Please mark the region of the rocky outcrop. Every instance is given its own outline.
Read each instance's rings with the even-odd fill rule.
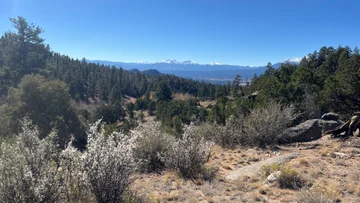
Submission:
[[[325,131],[332,130],[342,124],[340,121],[336,120],[310,119],[294,127],[289,128],[282,132],[278,137],[279,143],[283,143],[282,144],[286,143],[303,142],[307,142],[319,139]]]
[[[338,120],[327,120],[319,119],[319,124],[322,129],[322,134],[325,134],[323,133],[329,130],[334,130],[334,129],[342,124],[342,122]]]
[[[294,127],[289,128],[282,132],[278,137],[279,143],[286,143],[303,142],[312,141],[320,138],[322,134],[322,129],[319,123],[319,119],[312,119],[304,122]]]

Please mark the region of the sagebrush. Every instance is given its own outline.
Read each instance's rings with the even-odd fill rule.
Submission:
[[[198,176],[201,172],[203,166],[207,161],[209,157],[210,149],[213,142],[207,141],[203,138],[199,138],[195,133],[192,125],[185,127],[184,133],[181,139],[176,140],[166,154],[165,159],[165,166],[171,169],[175,169],[182,177],[186,178],[190,178]]]
[[[165,166],[164,160],[165,156],[169,149],[173,144],[176,138],[164,132],[161,128],[161,124],[153,122],[141,126],[130,132],[134,136],[138,136],[139,138],[137,142],[137,146],[135,149],[134,154],[137,159],[142,160],[140,167],[140,170],[143,171],[150,172],[163,169]]]

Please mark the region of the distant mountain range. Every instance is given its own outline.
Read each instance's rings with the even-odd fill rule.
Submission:
[[[134,72],[140,71],[148,75],[168,74],[172,74],[181,77],[187,78],[214,83],[223,84],[233,80],[236,74],[240,74],[243,80],[250,79],[256,74],[259,75],[265,72],[267,66],[247,66],[231,65],[215,63],[205,64],[199,64],[191,60],[179,62],[174,59],[169,59],[162,62],[150,63],[143,61],[134,62],[130,63],[124,62],[117,62],[98,60],[87,60],[88,62],[93,63],[97,63],[107,65],[114,66],[118,68],[121,67],[126,70]],[[291,58],[282,61],[273,65],[274,69],[280,67],[281,63],[285,63],[298,64],[301,60],[301,58]]]

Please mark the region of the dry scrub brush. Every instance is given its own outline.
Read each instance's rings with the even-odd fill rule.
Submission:
[[[137,142],[137,146],[135,149],[134,154],[137,159],[142,160],[140,167],[140,171],[150,172],[163,169],[165,167],[164,160],[165,155],[173,144],[175,140],[174,137],[164,132],[161,128],[161,124],[156,122],[151,122],[138,127],[130,133],[134,136],[138,136],[139,138]]]
[[[294,108],[291,106],[285,106],[273,101],[272,100],[269,104],[264,107],[258,108],[253,109],[248,116],[246,116],[243,122],[243,129],[244,133],[241,140],[245,144],[255,145],[262,146],[276,144],[278,141],[278,135],[290,125],[296,117],[294,113]]]
[[[128,189],[131,183],[130,176],[140,165],[144,169],[151,170],[165,166],[178,172],[185,178],[205,176],[210,180],[213,175],[213,171],[209,169],[206,173],[201,174],[208,159],[212,143],[196,136],[192,126],[187,127],[181,139],[177,139],[161,132],[159,124],[149,124],[144,127],[139,127],[128,135],[120,133],[113,133],[109,135],[105,135],[104,127],[98,122],[91,126],[88,132],[88,144],[86,150],[80,152],[70,144],[62,151],[56,144],[57,136],[56,131],[44,139],[39,139],[39,133],[36,128],[30,125],[30,121],[24,120],[22,131],[13,142],[7,141],[1,143],[0,150],[0,202],[85,202],[114,203],[128,201],[134,201],[136,195]]]
[[[84,152],[80,152],[70,145],[64,150],[60,150],[56,145],[56,133],[53,133],[42,140],[39,139],[39,133],[36,128],[30,125],[30,121],[24,120],[22,131],[16,138],[16,142],[2,142],[0,149],[0,202],[32,202],[36,203],[49,202],[87,202],[91,201],[115,203],[116,202],[122,202],[125,194],[128,190],[130,174],[137,168],[138,162],[133,156],[133,152],[136,145],[137,136],[126,136],[120,133],[114,133],[105,137],[103,127],[98,131],[99,122],[92,126],[88,132],[89,140],[87,148]]]
[[[185,127],[183,136],[179,139],[174,142],[171,147],[166,154],[165,159],[165,164],[167,168],[173,169],[177,171],[182,177],[187,178],[191,178],[199,176],[201,174],[203,166],[208,160],[210,153],[210,148],[213,142],[207,141],[203,138],[199,138],[196,134],[194,130],[192,125]]]
[[[52,134],[43,140],[38,139],[39,134],[38,130],[30,126],[30,121],[24,119],[23,123],[22,132],[16,137],[16,141],[14,143],[2,142],[0,149],[0,202],[59,202],[61,199],[61,195],[64,188],[60,181],[62,179],[62,175],[55,163],[59,157],[59,155],[53,143],[54,141],[54,134]]]
[[[205,124],[196,128],[196,132],[207,140],[210,140],[219,145],[226,148],[233,148],[239,145],[255,145],[263,147],[263,146],[277,144],[279,139],[279,134],[292,124],[298,115],[294,113],[295,107],[283,105],[275,101],[271,101],[265,107],[258,107],[254,109],[246,116],[235,117],[231,116],[226,120],[226,126]]]

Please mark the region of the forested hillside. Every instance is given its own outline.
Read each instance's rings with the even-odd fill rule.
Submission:
[[[299,65],[286,63],[276,68],[269,63],[264,74],[254,76],[249,84],[241,85],[241,75],[236,75],[233,81],[225,85],[215,85],[182,78],[171,75],[162,75],[153,70],[147,72],[131,71],[75,59],[53,51],[41,36],[43,29],[30,23],[21,17],[11,19],[13,30],[5,32],[0,39],[0,202],[172,202],[236,202],[277,200],[283,195],[286,202],[320,202],[304,200],[320,198],[322,202],[350,202],[360,196],[358,169],[348,169],[358,155],[358,141],[353,137],[354,144],[346,144],[322,138],[323,129],[330,127],[317,125],[316,132],[306,137],[313,143],[291,145],[294,140],[288,139],[288,131],[301,125],[313,130],[313,125],[307,125],[308,119],[313,123],[325,122],[338,125],[360,108],[360,56],[358,48],[340,47],[324,47],[304,57]],[[252,176],[237,180],[225,177],[234,177],[232,170],[238,167]],[[318,118],[324,113],[330,111],[337,113],[335,120],[326,121]],[[345,175],[337,172],[345,170],[356,173],[353,178],[344,181]],[[271,185],[263,184],[272,174],[278,183]],[[330,177],[338,181],[335,186],[326,182]],[[331,168],[331,176],[326,173],[325,167]],[[157,196],[149,193],[150,190],[159,191]],[[347,154],[338,152],[345,147]],[[331,161],[339,156],[344,159]],[[313,153],[320,145],[319,153]],[[292,165],[280,165],[288,161]],[[287,156],[279,156],[281,151]],[[319,140],[313,140],[315,134]]]
[[[346,116],[359,109],[360,101],[359,69],[360,65],[360,57],[358,48],[352,50],[348,47],[324,47],[317,51],[304,57],[299,65],[289,64],[282,64],[280,68],[274,68],[269,62],[266,72],[259,76],[255,75],[250,85],[241,86],[241,76],[237,75],[231,84],[223,85],[214,85],[169,75],[152,76],[135,71],[129,71],[99,64],[87,63],[85,59],[79,60],[54,52],[41,37],[43,30],[39,27],[28,23],[22,16],[11,20],[14,27],[13,31],[7,31],[0,39],[0,93],[2,105],[2,134],[7,135],[18,132],[21,118],[27,116],[37,125],[41,128],[41,134],[47,135],[52,129],[57,129],[63,133],[65,138],[72,134],[79,138],[80,145],[84,145],[86,139],[83,128],[89,123],[101,118],[111,125],[119,121],[125,121],[125,129],[135,126],[133,110],[148,111],[149,115],[155,115],[163,124],[180,133],[182,124],[188,124],[192,121],[209,122],[225,125],[227,119],[231,116],[238,118],[245,116],[255,107],[266,106],[269,101],[274,100],[284,105],[293,105],[299,114],[298,121],[318,117],[322,112],[333,111]],[[87,109],[75,109],[71,102],[88,104],[92,101],[98,101],[98,107],[92,112]],[[194,98],[189,101],[173,101],[172,96],[177,93],[188,94]],[[199,100],[217,100],[216,104],[204,108],[199,106]],[[138,100],[133,104],[124,104],[124,98],[130,96]],[[114,124],[110,129],[115,129]]]
[[[87,63],[85,59],[79,60],[54,52],[41,36],[43,30],[38,26],[29,23],[21,17],[11,19],[14,28],[10,31],[5,32],[0,41],[0,96],[2,105],[1,110],[2,128],[1,135],[8,135],[19,131],[20,119],[25,116],[29,117],[34,123],[39,126],[43,135],[48,134],[51,130],[56,129],[64,134],[64,138],[73,134],[81,140],[79,145],[84,146],[85,142],[83,138],[84,133],[83,126],[89,122],[93,122],[97,119],[102,118],[110,124],[124,119],[126,113],[124,109],[123,98],[130,96],[136,98],[141,98],[131,110],[131,104],[129,114],[131,118],[132,110],[142,110],[149,109],[151,114],[155,110],[156,106],[154,99],[150,101],[150,92],[156,93],[156,99],[170,101],[172,94],[180,93],[191,95],[201,100],[208,99],[213,99],[227,94],[223,87],[169,75],[152,76],[145,73],[127,71],[120,68],[105,66],[101,64]],[[70,100],[87,104],[91,100],[97,100],[100,106],[96,111],[91,114],[86,109],[76,110],[70,104]]]
[[[180,131],[182,123],[188,124],[195,119],[201,122],[207,121],[225,125],[228,118],[232,115],[238,118],[248,114],[252,108],[266,105],[271,100],[275,100],[285,105],[294,105],[296,110],[300,115],[298,121],[318,117],[322,112],[333,111],[346,116],[359,109],[360,101],[360,86],[358,80],[360,76],[360,57],[358,48],[352,50],[348,47],[324,47],[317,51],[304,57],[299,65],[289,64],[282,64],[280,68],[273,68],[269,62],[266,72],[259,76],[254,76],[252,83],[246,86],[241,86],[241,76],[237,75],[232,83],[221,86],[214,85],[169,75],[152,76],[134,71],[129,71],[99,64],[87,63],[85,59],[79,60],[54,52],[44,41],[41,37],[43,30],[39,27],[28,23],[23,17],[11,19],[14,27],[13,31],[7,31],[0,39],[0,85],[2,119],[4,124],[2,134],[6,135],[18,132],[21,118],[27,116],[43,130],[43,135],[47,134],[54,128],[62,129],[65,137],[75,133],[78,138],[85,139],[82,126],[101,117],[109,124],[124,120],[126,116],[130,116],[130,120],[125,120],[126,128],[133,126],[133,110],[148,111],[149,115],[156,114],[157,118],[170,128],[175,128]],[[92,113],[85,109],[79,110],[70,105],[70,100],[87,104],[91,100],[100,101],[100,107]],[[180,93],[192,95],[196,100],[187,102],[181,101],[172,101],[172,94]],[[217,100],[216,104],[208,106],[208,110],[199,106],[198,100]],[[136,103],[126,105],[122,102],[127,95],[136,98]],[[255,93],[256,100],[249,99],[249,95]],[[59,98],[49,96],[44,94],[57,94]]]
[[[253,82],[252,88],[259,91],[264,96],[281,101],[283,103],[292,104],[296,104],[298,109],[306,112],[307,116],[314,117],[319,116],[319,112],[324,112],[333,111],[347,116],[360,109],[360,85],[359,81],[360,77],[360,55],[357,46],[353,49],[339,46],[338,48],[328,47],[323,47],[318,51],[316,51],[303,58],[299,66],[295,66],[287,64],[283,64],[279,69],[273,69],[269,63],[267,71]]]

